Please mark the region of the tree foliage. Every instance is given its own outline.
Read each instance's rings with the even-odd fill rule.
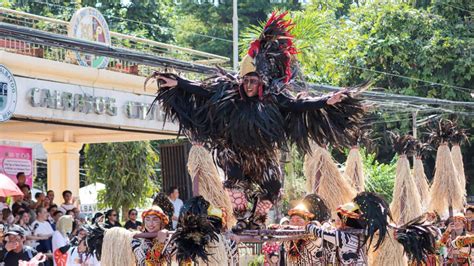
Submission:
[[[364,173],[366,177],[365,185],[367,191],[375,192],[383,196],[388,202],[392,202],[393,191],[395,179],[396,171],[396,161],[395,156],[389,164],[381,163],[376,160],[376,154],[372,153],[366,153],[364,149],[361,149],[362,160],[363,160]]]
[[[176,34],[176,42],[181,45],[208,52],[232,58],[232,1],[228,0],[223,0],[217,5],[208,1],[183,1],[177,7],[178,16],[175,22]],[[269,13],[276,8],[283,9],[296,10],[301,8],[300,4],[295,1],[281,1],[284,3],[274,3],[268,0],[258,0],[254,1],[238,1],[239,32],[251,25],[256,25],[261,21],[266,20]],[[218,37],[216,38],[210,38],[209,36]]]
[[[144,203],[145,199],[151,197],[156,187],[153,180],[155,173],[154,168],[158,161],[158,157],[151,147],[149,142],[144,141],[142,142],[126,142],[118,143],[88,144],[85,148],[85,165],[89,182],[99,182],[104,184],[106,189],[99,193],[99,204],[104,207],[111,207],[115,209],[135,207]]]

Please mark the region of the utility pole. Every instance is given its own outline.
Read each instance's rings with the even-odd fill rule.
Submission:
[[[238,70],[238,61],[239,63],[238,49],[238,6],[237,4],[238,0],[233,0],[233,19],[232,17],[233,25],[233,70],[237,72]]]
[[[414,111],[412,114],[412,127],[413,137],[416,138],[417,138],[417,115],[418,111]],[[413,157],[413,165],[414,165],[416,158],[416,154],[414,154]]]

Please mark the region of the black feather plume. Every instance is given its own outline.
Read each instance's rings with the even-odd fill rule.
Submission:
[[[435,121],[431,123],[428,127],[429,133],[429,139],[428,143],[434,147],[437,148],[440,144],[445,143],[449,143],[449,142],[453,137],[456,131],[456,124],[449,120],[445,119],[440,119],[439,121]]]
[[[181,211],[177,228],[171,239],[175,244],[173,252],[176,252],[177,261],[186,261],[190,260],[195,261],[198,257],[207,262],[209,254],[206,250],[206,246],[212,241],[218,241],[218,233],[220,232],[220,228],[216,228],[214,223],[208,218],[207,211],[210,205],[202,196],[192,198],[185,203]]]
[[[426,222],[422,216],[421,216],[400,227],[396,230],[395,237],[399,243],[403,245],[404,251],[407,255],[410,260],[415,260],[419,263],[424,262],[430,254],[435,254],[436,250],[435,246],[436,242],[436,230],[435,226],[431,224]]]
[[[415,154],[417,146],[418,146],[418,140],[411,135],[408,134],[404,135],[400,135],[396,133],[392,132],[391,133],[391,134],[393,145],[395,152],[399,155],[406,155],[410,156]]]
[[[100,262],[102,250],[102,245],[105,233],[105,229],[99,224],[97,223],[95,224],[90,225],[86,225],[82,226],[87,230],[88,233],[86,238],[87,252],[88,255],[95,255]]]
[[[375,193],[371,192],[361,192],[355,197],[353,201],[359,205],[361,212],[361,218],[359,219],[364,228],[366,229],[368,237],[365,240],[365,242],[369,241],[369,246],[370,246],[375,235],[378,231],[378,238],[376,243],[374,246],[374,250],[377,250],[384,240],[388,233],[389,218],[392,219],[388,203],[380,196]]]

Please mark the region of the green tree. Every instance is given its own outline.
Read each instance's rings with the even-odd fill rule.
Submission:
[[[391,162],[387,164],[378,162],[376,159],[376,153],[366,153],[364,149],[361,149],[362,160],[363,160],[364,173],[366,177],[365,185],[367,191],[375,192],[381,195],[390,203],[392,200],[394,184],[396,172],[396,158],[394,157]]]
[[[37,15],[61,19],[66,21],[70,20],[75,11],[82,7],[94,7],[102,13],[109,26],[110,30],[125,34],[129,34],[162,42],[173,42],[173,32],[172,23],[175,18],[175,7],[172,0],[149,1],[132,0],[127,2],[123,1],[107,0],[88,0],[56,1],[37,1],[13,0],[4,2],[3,6]]]
[[[225,0],[216,5],[207,0],[200,4],[196,1],[183,1],[177,7],[178,18],[175,20],[176,38],[176,44],[228,57],[232,57],[232,1]],[[268,0],[258,0],[254,1],[238,1],[239,31],[241,32],[250,25],[256,25],[261,21],[266,20],[269,13],[275,8],[280,9],[297,10],[301,8],[300,4],[295,1],[281,1],[284,3],[274,3]],[[209,36],[217,37],[211,39]]]
[[[474,86],[471,80],[474,73],[472,66],[473,56],[472,50],[474,46],[471,17],[472,1],[460,0],[443,1],[399,1],[403,3],[358,2],[354,1],[343,13],[338,13],[345,4],[339,5],[330,5],[314,4],[308,5],[302,13],[302,19],[314,20],[318,26],[309,29],[313,34],[295,32],[297,39],[304,39],[309,44],[299,55],[308,81],[341,86],[354,85],[367,80],[372,81],[374,86],[388,92],[409,95],[460,101],[473,101],[470,92],[474,91]],[[390,163],[394,155],[388,136],[385,132],[396,129],[407,133],[411,131],[411,111],[384,107],[382,103],[367,117],[372,126],[377,144],[377,161]],[[473,132],[474,121],[471,116],[458,116],[461,126]],[[467,177],[474,175],[474,161],[465,159]],[[464,158],[474,158],[474,152],[466,144],[463,149]],[[427,159],[428,163],[427,172],[432,172],[434,167],[433,155]],[[434,113],[425,112],[418,114],[419,119]],[[450,113],[441,113],[444,117]]]
[[[126,142],[120,143],[88,144],[85,148],[85,165],[89,182],[99,182],[105,184],[105,190],[101,191],[98,196],[99,204],[103,207],[111,207],[117,210],[121,208],[124,214],[131,207],[141,206],[147,198],[151,197],[156,187],[155,183],[153,179],[155,175],[155,166],[158,161],[158,157],[148,142],[144,141],[142,142]]]

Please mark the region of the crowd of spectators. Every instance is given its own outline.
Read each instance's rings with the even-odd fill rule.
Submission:
[[[86,236],[87,232],[82,226],[88,223],[104,223],[104,228],[122,227],[118,211],[110,209],[105,212],[97,212],[89,220],[80,210],[79,202],[69,189],[62,192],[62,201],[57,205],[54,191],[50,190],[45,193],[41,192],[35,193],[33,201],[30,187],[25,182],[25,174],[20,172],[17,176],[17,185],[24,194],[19,196],[13,196],[8,204],[6,198],[0,196],[0,265],[18,265],[20,261],[29,261],[45,257],[45,261],[38,265],[55,265],[54,257],[58,250],[71,244],[77,245]],[[129,230],[141,231],[143,225],[139,218],[139,211],[134,208],[128,211],[126,221],[123,227]],[[169,199],[175,207],[175,214],[173,218],[174,228],[183,203],[179,198],[179,191],[177,187],[171,187],[168,192]]]

